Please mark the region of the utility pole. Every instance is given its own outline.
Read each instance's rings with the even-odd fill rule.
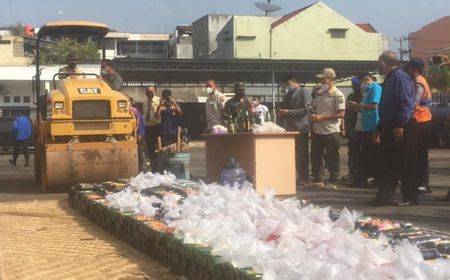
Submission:
[[[404,60],[404,55],[405,55],[409,54],[411,50],[410,51],[409,41],[410,43],[410,38],[406,36],[401,36],[403,37],[395,38],[395,41],[398,41],[400,44],[399,52],[400,54],[400,59],[402,63]],[[408,48],[406,49],[403,48],[403,42],[405,42],[408,41]]]

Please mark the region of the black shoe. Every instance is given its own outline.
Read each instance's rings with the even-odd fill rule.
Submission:
[[[16,161],[15,161],[12,159],[10,159],[9,162],[11,165],[16,166]]]
[[[404,200],[406,201],[398,202],[396,204],[397,206],[402,207],[406,207],[410,206],[419,205],[419,201],[417,200]]]

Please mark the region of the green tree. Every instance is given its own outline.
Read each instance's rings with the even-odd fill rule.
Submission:
[[[40,63],[49,65],[50,64],[66,64],[67,55],[70,53],[74,53],[79,63],[91,63],[100,60],[99,48],[97,44],[92,42],[78,43],[74,40],[66,38],[46,46],[41,49],[40,56]]]
[[[445,93],[449,91],[450,87],[450,69],[448,65],[433,65],[428,68],[426,72],[426,76],[431,88],[434,88],[439,90],[440,92]]]

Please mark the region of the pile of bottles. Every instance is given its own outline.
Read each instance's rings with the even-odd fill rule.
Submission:
[[[241,112],[238,112],[237,116],[233,117],[234,116],[229,116],[226,120],[226,126],[230,134],[236,133],[251,132],[254,121],[254,118],[250,115],[248,111],[245,111],[245,113]]]

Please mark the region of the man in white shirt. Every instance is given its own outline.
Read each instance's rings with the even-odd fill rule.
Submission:
[[[256,96],[254,96],[253,99],[253,105],[255,109],[255,119],[257,124],[263,124],[267,121],[270,121],[270,116],[268,107],[260,103],[260,97]]]
[[[206,113],[207,131],[211,131],[214,125],[224,125],[223,113],[225,101],[225,95],[219,92],[215,80],[209,79],[206,84],[206,89],[208,96],[206,103]]]

